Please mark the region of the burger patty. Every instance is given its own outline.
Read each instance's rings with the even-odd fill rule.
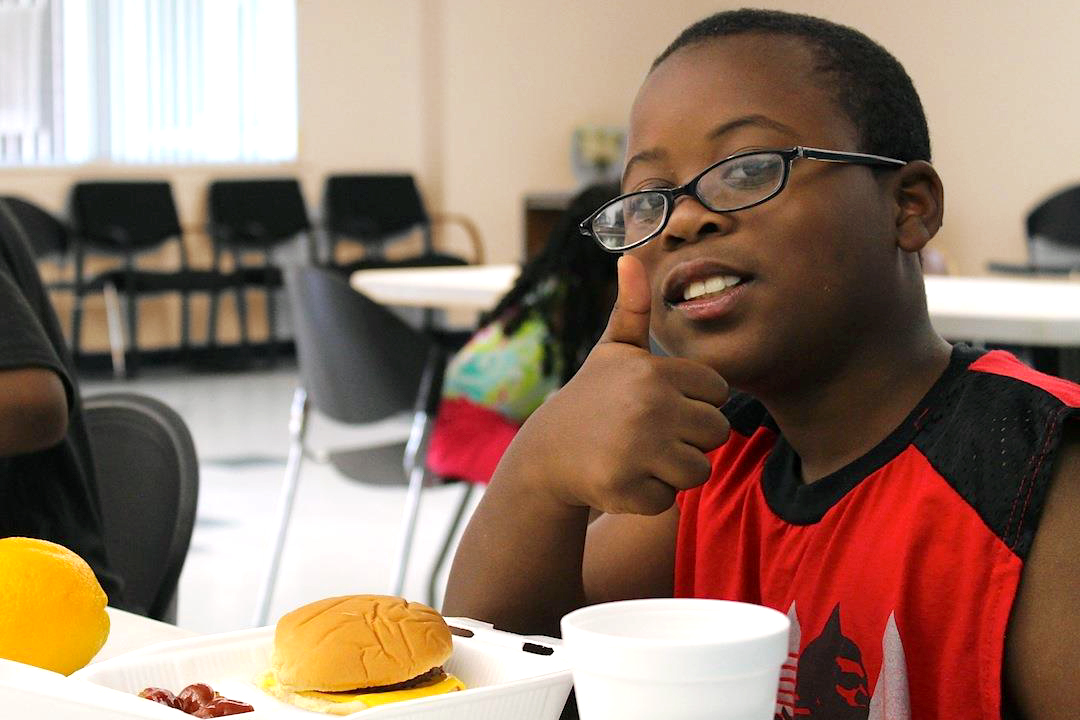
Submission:
[[[410,689],[424,686],[442,681],[447,676],[440,665],[422,674],[403,682],[389,685],[377,686],[362,688],[346,692],[353,694],[360,692],[366,693],[373,692],[385,692]]]

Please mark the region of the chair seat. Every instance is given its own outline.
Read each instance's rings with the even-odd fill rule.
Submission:
[[[227,288],[236,284],[236,280],[232,276],[205,270],[191,270],[172,272],[161,272],[138,270],[133,272],[130,277],[124,269],[115,269],[98,274],[83,284],[83,292],[100,292],[106,284],[112,284],[118,291],[126,293],[144,293],[194,291],[212,291]]]

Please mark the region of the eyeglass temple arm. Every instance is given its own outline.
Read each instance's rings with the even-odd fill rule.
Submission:
[[[898,167],[907,164],[905,161],[871,154],[824,150],[819,148],[805,147],[801,146],[797,148],[797,156],[816,160],[875,166],[894,166]]]

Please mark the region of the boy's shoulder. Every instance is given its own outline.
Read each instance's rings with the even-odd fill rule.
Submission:
[[[1066,422],[1080,411],[1080,385],[1032,369],[1007,352],[958,346],[954,351],[952,363],[916,422],[912,443],[947,483],[981,516],[984,522],[1020,557],[1025,557],[1030,547]]]
[[[970,361],[966,368],[971,378],[980,378],[980,382],[997,382],[1002,388],[1017,392],[1038,394],[1040,391],[1052,397],[1062,404],[1071,407],[1080,407],[1080,385],[1074,382],[1038,371],[1023,363],[1012,354],[1002,350],[980,350],[965,346],[958,346],[955,351],[957,355]],[[999,380],[987,379],[988,376]]]
[[[921,405],[924,416],[915,423],[930,431],[950,430],[970,435],[989,434],[999,440],[1022,430],[1033,429],[1054,416],[1065,417],[1080,406],[1080,384],[1035,370],[1004,350],[987,350],[960,345],[955,347],[949,367]]]

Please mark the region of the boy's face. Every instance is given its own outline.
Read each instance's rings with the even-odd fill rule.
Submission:
[[[733,386],[753,390],[778,387],[831,370],[856,342],[866,342],[898,288],[899,252],[895,243],[895,207],[883,185],[868,168],[796,159],[785,190],[762,205],[731,213],[712,213],[691,197],[680,198],[664,233],[633,252],[647,269],[652,293],[652,332],[668,352],[707,363],[723,374]],[[698,43],[674,53],[647,77],[631,113],[624,192],[650,187],[682,185],[710,164],[732,154],[750,148],[785,148],[802,145],[835,150],[862,151],[856,131],[812,71],[814,60],[808,48],[797,39],[748,35]],[[685,302],[683,290],[688,281],[719,275],[737,275],[743,282],[721,294]]]

